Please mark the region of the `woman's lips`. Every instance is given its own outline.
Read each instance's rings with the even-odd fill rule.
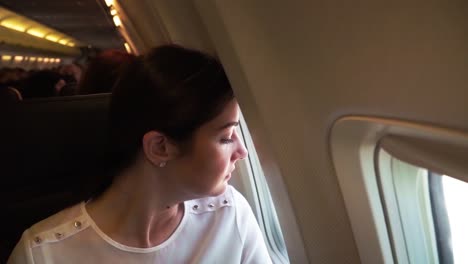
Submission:
[[[225,178],[228,180],[231,178],[232,174],[235,169],[235,166],[233,166],[233,168],[229,174],[228,175],[227,174]]]

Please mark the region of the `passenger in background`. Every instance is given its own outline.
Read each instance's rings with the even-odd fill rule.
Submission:
[[[109,93],[112,89],[121,72],[124,65],[132,61],[135,56],[119,50],[108,50],[101,53],[94,58],[90,60],[80,83],[79,84],[79,94]]]
[[[104,191],[86,201],[64,210],[26,230],[7,263],[175,263],[214,263],[233,264],[246,263],[267,264],[271,262],[262,234],[251,209],[245,198],[228,183],[237,161],[246,157],[247,153],[237,129],[240,116],[240,111],[231,86],[220,62],[216,59],[203,53],[173,45],[168,45],[153,49],[147,56],[133,59],[115,85],[110,106],[111,143],[115,157],[114,168],[115,172]]]
[[[82,69],[78,64],[72,63],[73,64],[62,65],[58,67],[57,72],[61,75],[63,80],[64,80],[65,84],[61,90],[59,95],[62,96],[70,96],[78,94],[78,84],[81,79],[82,75]]]
[[[73,64],[68,64],[59,66],[57,70],[57,72],[63,76],[67,84],[72,83],[77,83],[81,80],[82,74],[82,69],[78,64],[72,63]]]
[[[21,91],[24,99],[50,97],[58,96],[65,83],[60,74],[51,70],[42,70],[30,73],[30,77],[26,78],[22,86]]]
[[[17,89],[21,86],[21,82],[26,78],[28,77],[28,72],[23,69],[19,68],[3,68],[1,69],[0,70],[0,86],[5,87],[13,87]]]

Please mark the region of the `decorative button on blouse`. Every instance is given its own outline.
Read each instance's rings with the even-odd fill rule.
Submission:
[[[80,221],[75,221],[74,223],[74,227],[78,229],[80,229],[82,225]]]

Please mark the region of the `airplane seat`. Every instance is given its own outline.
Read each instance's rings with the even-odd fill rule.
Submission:
[[[18,103],[18,102],[22,101],[22,96],[20,92],[16,89],[12,87],[4,87],[0,88],[0,104]]]
[[[70,84],[66,84],[60,91],[60,96],[70,96],[77,95],[78,93],[78,87],[77,83],[68,83]]]
[[[108,106],[110,98],[109,94],[90,95],[46,98],[27,100],[17,104],[7,105],[0,105],[0,113],[2,124],[0,131],[0,190],[2,221],[0,228],[0,263],[5,263],[9,255],[21,236],[23,231],[35,223],[65,208],[88,198],[95,188],[99,178],[109,173],[107,169],[108,161],[107,124]]]

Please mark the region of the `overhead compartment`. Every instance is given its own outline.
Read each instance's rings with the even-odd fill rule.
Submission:
[[[81,54],[79,46],[85,45],[84,44],[73,38],[60,32],[28,18],[20,15],[0,6],[0,42],[2,51],[25,49],[29,51],[35,51],[38,53],[54,56],[77,56]]]

